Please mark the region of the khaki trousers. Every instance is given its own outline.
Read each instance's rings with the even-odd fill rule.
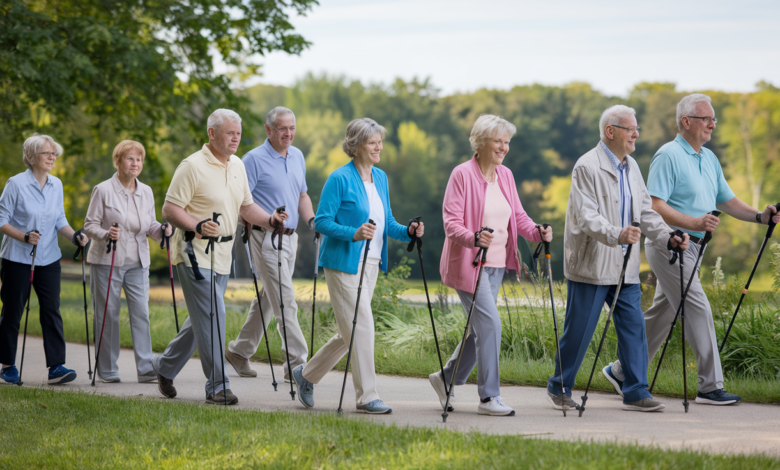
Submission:
[[[333,368],[348,351],[352,331],[360,274],[360,269],[356,275],[325,268],[325,275],[333,309],[337,324],[338,332],[317,352],[303,369],[303,377],[316,385]],[[375,258],[367,258],[359,307],[355,327],[353,351],[350,363],[357,405],[365,405],[379,398],[376,389],[376,379],[374,359],[374,326],[371,304],[379,269],[380,260]]]

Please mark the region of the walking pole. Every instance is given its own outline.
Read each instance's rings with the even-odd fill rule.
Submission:
[[[474,293],[472,297],[472,301],[469,310],[466,323],[454,369],[452,373],[449,387],[447,393],[447,398],[442,416],[443,423],[446,423],[450,406],[450,401],[456,375],[462,357],[465,340],[468,338],[472,315],[479,289],[483,268],[486,263],[486,257],[488,248],[479,247],[475,258],[471,266],[478,267],[477,276]],[[486,227],[482,227],[479,232],[486,231],[493,234],[493,229]],[[446,385],[446,377],[443,378]]]
[[[321,243],[320,233],[315,231],[315,236],[314,241],[315,245],[314,272],[312,310],[312,318],[311,335],[309,355],[309,361],[314,353],[314,338],[315,318],[316,288],[319,268],[318,263],[319,257],[320,241]]]
[[[608,313],[605,325],[593,364],[592,368],[586,388],[585,393],[582,397],[582,403],[579,409],[579,418],[583,414],[588,397],[587,396],[589,389],[596,367],[598,358],[602,349],[606,334],[610,324],[611,318],[617,303],[624,279],[626,270],[630,257],[633,244],[628,244],[624,258],[622,269],[616,289],[612,305]],[[639,227],[639,222],[632,222],[632,227]]]
[[[98,374],[99,360],[100,351],[102,346],[102,341],[106,320],[107,310],[109,299],[110,290],[116,251],[116,240],[109,240],[107,246],[107,253],[112,252],[112,258],[108,282],[104,312],[100,335],[96,352],[96,363],[95,372],[92,376],[92,380],[91,384],[94,388],[96,378]],[[118,223],[114,223],[111,227],[118,227]]]
[[[91,243],[91,239],[88,243],[86,247],[79,245],[73,259],[77,261],[80,255],[81,260],[82,274],[83,297],[84,303],[85,323],[86,331],[86,335],[88,358],[88,373],[90,380],[92,377],[90,346],[88,322],[88,312],[86,290],[85,261],[85,254],[88,250]]]
[[[245,225],[242,238],[247,254],[252,273],[256,296],[261,317],[261,321],[263,326],[263,334],[265,341],[272,377],[272,384],[274,388],[274,391],[277,391],[277,383],[275,379],[273,366],[267,334],[261,302],[261,296],[258,287],[257,280],[257,276],[248,242],[250,237],[250,232]]]
[[[407,247],[407,252],[411,252],[416,244],[419,259],[421,272],[425,291],[435,344],[445,389],[445,394],[448,394],[449,389],[444,378],[443,363],[438,339],[436,331],[434,319],[424,267],[423,258],[421,249],[422,245],[422,240],[416,236],[416,229],[411,235],[411,240]],[[410,228],[413,223],[419,223],[421,219],[421,215],[410,220],[407,227]]]
[[[692,272],[685,289],[681,296],[681,300],[672,323],[661,353],[652,382],[648,390],[651,394],[655,384],[669,343],[672,337],[674,329],[684,303],[693,280],[697,273],[699,264],[707,245],[713,236],[712,232],[706,232],[700,243],[701,247],[697,256]],[[715,210],[708,214],[718,217],[722,212]],[[682,232],[678,230],[673,234],[682,237]]]
[[[683,368],[684,396],[683,405],[686,413],[688,412],[689,404],[688,400],[687,387],[686,353],[685,348],[685,328],[684,324],[685,318],[685,303],[683,299],[680,308],[681,336],[682,362]],[[684,256],[678,245],[673,250],[678,256],[678,260],[680,271],[680,286],[681,298],[685,294],[684,281]],[[674,235],[683,238],[683,233],[679,229],[675,231]]]
[[[369,248],[371,239],[367,239],[365,245],[362,265],[358,288],[355,311],[352,324],[352,329],[350,342],[348,350],[347,358],[341,392],[338,410],[339,415],[343,414],[342,408],[346,382],[349,369],[352,349],[354,340],[355,330],[362,288],[362,283],[365,271],[366,262],[368,257]],[[372,219],[369,219],[368,223],[374,226],[376,225]]]
[[[286,333],[286,323],[284,311],[284,305],[282,288],[281,269],[282,265],[281,260],[281,254],[283,246],[283,238],[285,230],[283,224],[277,224],[276,230],[272,235],[272,245],[273,243],[273,237],[278,233],[279,238],[277,247],[278,275],[280,302],[280,308],[281,312],[285,353],[286,353],[287,369],[290,380],[290,394],[293,401],[295,400],[295,395],[296,393],[293,387],[294,380],[292,376],[292,370],[289,355],[289,346]],[[285,206],[281,206],[275,210],[280,214],[285,211]]]
[[[169,271],[169,275],[171,284],[172,298],[177,334],[178,334],[180,330],[179,325],[177,312],[175,291],[174,282],[174,276],[172,268],[170,252],[170,236],[165,235],[165,232],[169,224],[166,222],[162,224],[161,230],[163,239],[160,244],[160,248],[165,248],[167,252]]]
[[[534,259],[539,257],[543,245],[545,252],[545,258],[547,259],[548,279],[551,305],[554,327],[556,350],[556,355],[558,359],[561,384],[561,407],[565,418],[568,407],[565,403],[564,394],[565,396],[565,389],[563,380],[562,363],[559,344],[559,336],[556,309],[555,310],[553,283],[552,279],[551,256],[549,242],[543,241],[538,247],[534,255]],[[542,237],[541,228],[548,228],[549,224],[546,223],[542,225],[537,224],[536,227],[541,237]]]
[[[211,250],[210,257],[211,268],[210,285],[210,296],[211,342],[211,353],[213,359],[213,334],[215,310],[214,305],[214,299],[216,291],[216,280],[214,272],[214,258],[215,238],[209,236],[207,244],[206,253],[209,254],[209,249]],[[227,400],[225,374],[224,355],[221,338],[221,330],[217,316],[216,322],[221,363],[224,405],[227,406]],[[218,218],[222,215],[213,211],[212,218],[213,222],[219,225]],[[215,386],[214,375],[214,364],[212,364],[212,391]],[[216,398],[216,393],[213,393],[213,397]]]
[[[23,385],[22,378],[23,367],[26,342],[27,328],[29,315],[31,294],[34,275],[35,261],[37,253],[37,245],[34,245],[30,254],[32,257],[32,261],[29,281],[28,296],[26,311],[24,332],[23,339],[23,345],[20,365],[19,378],[17,385],[21,386]],[[32,230],[31,232],[40,233],[36,230]]]
[[[771,237],[776,224],[773,222],[771,216],[770,218],[766,234],[755,261],[749,278],[745,286],[742,291],[742,294],[725,334],[718,352],[722,352],[734,323],[742,302],[747,293],[765,247],[768,241]],[[777,203],[775,206],[778,211],[780,211],[780,203]]]

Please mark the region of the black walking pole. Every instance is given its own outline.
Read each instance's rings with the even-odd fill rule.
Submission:
[[[674,329],[684,303],[693,280],[697,273],[699,263],[702,258],[707,245],[712,238],[713,232],[706,232],[700,243],[700,247],[692,272],[685,289],[682,294],[680,303],[672,322],[659,359],[653,379],[648,391],[652,393],[669,343],[672,337]],[[708,214],[718,217],[722,212],[715,210]],[[679,230],[672,235],[677,235]]]
[[[90,380],[92,377],[90,346],[88,322],[88,312],[86,290],[85,260],[85,254],[88,250],[91,244],[91,240],[87,242],[87,246],[83,246],[79,245],[73,259],[76,261],[81,257],[82,277],[83,296],[84,304],[87,350],[88,354],[88,373]]]
[[[689,406],[687,391],[686,349],[685,346],[685,328],[684,324],[685,318],[685,303],[683,299],[680,308],[681,336],[682,362],[683,368],[684,396],[683,406],[687,414]],[[680,272],[680,289],[681,297],[685,295],[684,278],[684,255],[681,250],[678,246],[673,248],[673,250],[678,257],[678,260]],[[683,238],[683,232],[679,229],[674,232],[674,235]],[[669,262],[673,263],[673,259]]]
[[[315,310],[316,298],[316,288],[319,268],[318,263],[321,237],[319,233],[315,231],[315,236],[314,240],[315,246],[314,271],[312,310],[311,338],[310,342],[309,359],[310,360],[314,353],[314,338],[315,318],[316,308]]]
[[[284,344],[285,351],[291,390],[290,391],[291,397],[294,402],[296,393],[293,387],[294,378],[292,376],[292,370],[289,355],[289,346],[286,333],[286,323],[284,311],[284,306],[282,286],[281,271],[282,264],[281,261],[281,254],[283,246],[283,238],[285,229],[283,224],[278,224],[275,231],[272,235],[272,244],[273,242],[273,238],[277,233],[279,237],[277,248],[278,271],[278,275],[280,302],[280,306],[282,321]],[[275,210],[280,214],[285,211],[285,206],[281,206]]]
[[[604,329],[600,341],[586,388],[585,393],[582,397],[582,403],[579,409],[579,417],[581,417],[585,409],[585,405],[587,401],[589,388],[597,365],[597,361],[603,346],[604,340],[610,324],[613,313],[617,303],[624,279],[626,270],[630,257],[633,244],[628,244],[624,258],[622,269],[616,289],[612,305],[608,313]],[[639,222],[632,222],[631,226],[635,227],[639,227]]]
[[[771,237],[776,224],[773,222],[771,216],[770,218],[766,234],[755,261],[750,275],[746,284],[742,291],[742,294],[725,334],[718,352],[722,352],[734,323],[742,302],[748,291],[753,277],[765,247],[768,241]],[[777,203],[775,206],[778,211],[780,211],[780,203]]]
[[[210,316],[211,320],[211,345],[212,363],[213,361],[213,334],[215,310],[215,304],[214,299],[216,292],[216,279],[214,271],[214,258],[215,238],[209,237],[206,250],[207,255],[211,249],[210,258],[211,269],[210,284],[210,308],[211,312]],[[223,390],[224,405],[227,406],[227,391],[225,377],[224,353],[221,340],[221,329],[219,323],[217,314],[216,322],[219,346],[219,350],[221,362]],[[218,218],[222,215],[213,211],[212,218],[213,222],[219,225]],[[213,362],[212,367],[212,391],[215,387],[214,374],[214,368],[215,364]],[[216,397],[216,393],[212,392],[214,400]]]
[[[550,247],[548,242],[542,240],[542,243],[538,246],[534,255],[535,260],[540,255],[542,246],[544,247],[546,261],[547,259],[548,280],[553,321],[554,325],[556,352],[560,374],[561,386],[561,407],[563,412],[563,416],[566,417],[567,405],[565,405],[565,389],[563,380],[562,363],[559,344],[559,336],[556,310],[554,300],[554,293],[552,276],[551,259]],[[537,224],[536,227],[540,234],[540,238],[542,237],[541,228],[548,228],[549,224],[546,223],[542,225]]]
[[[32,261],[29,281],[28,296],[26,311],[24,332],[23,339],[23,345],[20,365],[19,378],[17,385],[21,386],[23,385],[22,376],[26,343],[27,328],[29,315],[30,303],[34,275],[35,261],[37,253],[37,245],[34,245],[30,254],[32,257]],[[31,232],[39,233],[38,230],[32,230]]]
[[[267,334],[261,302],[261,296],[258,287],[257,280],[257,276],[248,242],[250,237],[250,229],[249,231],[245,225],[242,238],[247,254],[252,273],[256,296],[261,317],[261,321],[263,326],[263,334],[265,341],[272,377],[272,384],[274,388],[274,391],[277,391],[277,384],[274,373],[273,364]]]
[[[116,240],[109,240],[107,246],[107,253],[112,252],[112,258],[108,281],[108,285],[106,295],[106,299],[103,318],[100,335],[96,350],[96,365],[91,384],[94,388],[96,378],[98,374],[100,349],[101,351],[103,334],[106,321],[107,309],[109,300],[110,290],[116,251]],[[118,223],[114,223],[111,227],[118,227]]]
[[[177,333],[178,334],[180,330],[179,325],[177,311],[175,292],[174,281],[174,276],[172,268],[171,258],[170,253],[170,236],[165,235],[165,230],[167,229],[168,223],[166,222],[162,224],[161,231],[163,240],[161,241],[160,246],[161,248],[165,248],[167,251],[169,274],[171,286],[173,306]]]
[[[352,325],[351,337],[347,357],[339,404],[338,410],[338,414],[342,416],[343,412],[342,408],[347,376],[349,370],[351,355],[354,339],[355,330],[362,288],[362,283],[365,271],[366,262],[368,257],[369,248],[371,239],[367,239],[365,243],[362,266],[359,281],[355,310]],[[376,223],[371,219],[367,222],[375,227]]]
[[[455,365],[451,377],[450,384],[448,389],[447,398],[442,416],[443,423],[446,423],[450,406],[450,401],[455,380],[465,345],[464,343],[468,336],[473,312],[480,285],[482,271],[486,261],[486,257],[488,248],[479,247],[475,258],[471,266],[478,267],[476,284],[470,308],[467,316],[467,320]],[[493,234],[493,229],[486,227],[482,227],[478,233],[485,231]],[[443,372],[443,379],[446,385],[446,379]],[[514,410],[510,415],[514,415]]]

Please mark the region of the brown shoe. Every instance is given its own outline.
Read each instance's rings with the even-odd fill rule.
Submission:
[[[237,373],[242,377],[257,377],[257,372],[253,370],[249,367],[249,360],[239,355],[235,354],[228,350],[225,351],[225,357],[229,363],[233,366]]]
[[[234,395],[230,389],[229,389],[218,392],[216,395],[211,394],[207,395],[206,402],[207,404],[224,405],[234,405],[238,403],[238,398]]]
[[[173,384],[173,380],[168,379],[164,377],[157,373],[158,386],[159,392],[167,398],[176,398],[177,392]]]

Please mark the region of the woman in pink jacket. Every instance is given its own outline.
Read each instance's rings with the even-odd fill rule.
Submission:
[[[456,385],[463,385],[474,367],[478,364],[479,414],[498,416],[513,416],[515,411],[501,402],[499,386],[499,357],[501,341],[501,322],[496,303],[499,288],[506,269],[519,269],[516,253],[518,234],[536,243],[541,241],[536,225],[525,212],[519,199],[513,175],[502,163],[509,149],[509,141],[516,131],[515,126],[501,117],[483,114],[475,121],[469,140],[475,153],[473,158],[455,168],[450,176],[443,202],[443,215],[446,238],[441,258],[440,271],[443,283],[457,290],[465,312],[469,311],[477,279],[477,269],[471,266],[479,247],[489,248],[475,307],[472,316],[472,329],[464,343],[460,343],[443,370],[430,375],[429,379],[439,397],[442,407],[446,404],[445,379],[449,385],[460,348],[465,348],[455,380]],[[552,241],[552,228],[542,229],[542,237],[547,241]],[[491,227],[494,233],[479,230],[483,227]]]

